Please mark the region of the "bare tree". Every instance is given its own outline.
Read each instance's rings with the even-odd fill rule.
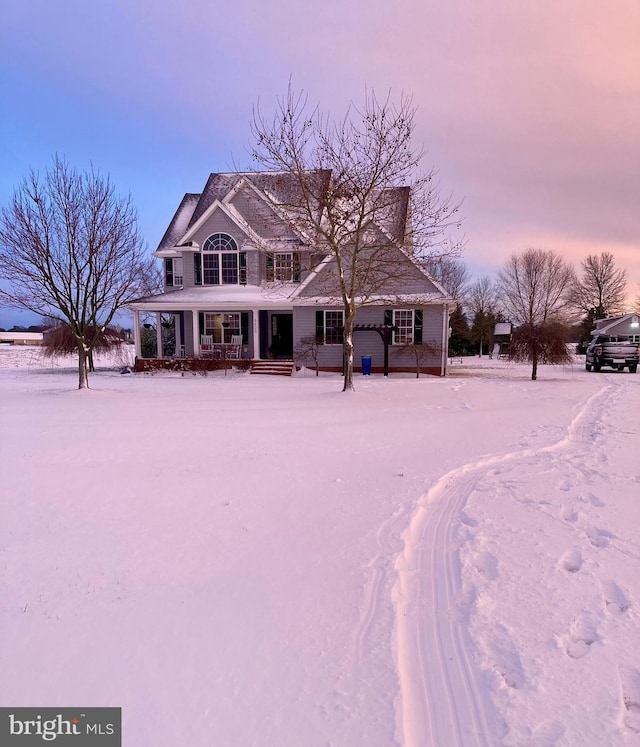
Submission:
[[[0,290],[0,299],[3,303],[57,319],[68,325],[78,352],[79,388],[88,387],[87,360],[117,310],[141,294],[148,262],[144,259],[143,244],[137,225],[137,216],[130,197],[121,198],[116,195],[109,177],[104,178],[95,171],[81,173],[69,166],[66,161],[56,156],[51,167],[43,176],[33,171],[25,178],[0,216],[0,259],[7,285]]]
[[[557,321],[549,320],[540,324],[530,323],[523,324],[514,330],[509,347],[509,360],[526,362],[530,360],[533,364],[532,377],[534,381],[537,377],[537,364],[562,364],[571,362],[571,357],[567,345],[569,335],[567,326]]]
[[[419,378],[421,368],[422,364],[431,359],[434,355],[442,352],[441,347],[433,342],[426,342],[424,343],[410,343],[400,346],[397,351],[400,356],[412,358],[415,363],[416,369],[416,378]]]
[[[518,360],[529,360],[532,364],[532,379],[536,380],[538,363],[563,363],[567,361],[567,356],[562,321],[563,315],[570,303],[569,295],[574,276],[573,269],[559,256],[548,250],[529,248],[519,255],[512,255],[499,274],[498,282],[505,310],[511,321],[522,327],[524,332],[513,335],[518,344],[510,346],[510,358]]]
[[[43,352],[47,357],[65,356],[77,353],[77,343],[69,324],[59,324],[48,331],[42,346]],[[109,327],[102,330],[95,328],[87,329],[87,336],[91,341],[92,352],[109,352],[121,346],[123,342],[121,333],[114,327]],[[93,365],[89,369],[93,371]]]
[[[472,321],[471,336],[473,342],[477,342],[479,346],[479,356],[482,357],[484,342],[489,343],[496,322],[498,318],[500,305],[498,288],[492,279],[485,276],[476,280],[469,288],[465,297],[465,304],[468,310]]]
[[[323,258],[324,297],[343,308],[344,391],[353,389],[353,331],[357,310],[364,305],[400,302],[405,273],[415,273],[418,268],[403,259],[429,255],[451,254],[460,250],[460,243],[451,243],[449,229],[460,228],[459,203],[441,192],[434,168],[419,174],[423,152],[412,145],[415,110],[410,99],[403,97],[396,106],[390,99],[379,101],[374,94],[367,94],[362,109],[351,106],[342,120],[336,122],[316,108],[309,109],[305,95],[294,93],[290,86],[287,95],[278,101],[274,116],[267,120],[256,106],[252,123],[253,146],[252,155],[259,167],[282,173],[293,187],[273,197],[274,208],[281,210],[296,233]]]
[[[321,338],[316,335],[311,335],[300,339],[294,350],[294,359],[303,363],[313,360],[316,376],[319,376],[319,353],[321,342]]]
[[[432,277],[441,284],[454,300],[460,303],[467,293],[470,279],[468,270],[462,259],[450,254],[437,256],[437,255],[428,256],[422,260],[423,265]]]
[[[581,264],[581,272],[574,279],[571,286],[570,298],[572,307],[576,310],[595,319],[601,319],[621,313],[624,309],[626,298],[628,276],[625,269],[616,267],[614,256],[609,252],[603,252],[599,255],[589,255]]]

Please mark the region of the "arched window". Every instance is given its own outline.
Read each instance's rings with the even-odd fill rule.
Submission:
[[[240,278],[241,270],[245,269],[246,263],[245,254],[239,252],[237,242],[230,236],[223,233],[215,233],[208,237],[202,246],[202,274],[204,285],[235,284],[247,281]]]

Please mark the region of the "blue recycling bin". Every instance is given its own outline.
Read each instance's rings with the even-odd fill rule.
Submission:
[[[361,360],[362,372],[363,375],[371,375],[372,356],[368,355],[363,355],[365,356],[361,356]]]

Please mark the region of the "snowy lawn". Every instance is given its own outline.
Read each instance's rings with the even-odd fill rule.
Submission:
[[[130,747],[350,747],[506,745],[640,745],[640,376],[616,373],[587,374],[582,360],[567,368],[542,367],[534,383],[528,366],[474,359],[452,366],[448,377],[358,377],[356,394],[342,394],[338,376],[263,377],[237,373],[208,375],[120,375],[117,369],[102,369],[90,378],[92,391],[79,392],[72,362],[43,363],[37,350],[0,347],[0,706],[122,706],[124,743]]]

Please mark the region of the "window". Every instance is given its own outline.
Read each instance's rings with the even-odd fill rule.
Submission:
[[[246,253],[238,251],[237,242],[230,236],[222,232],[210,235],[203,244],[202,255],[196,255],[194,259],[194,265],[195,283],[207,285],[236,284],[246,284]]]
[[[272,254],[268,254],[266,262],[266,278],[268,282],[276,281],[285,282],[300,282],[300,262],[298,252],[279,252]]]
[[[316,320],[317,334],[318,338],[323,344],[330,345],[339,345],[343,344],[344,315],[344,311],[318,311]]]
[[[165,283],[166,287],[183,286],[183,258],[165,258]]]
[[[423,340],[423,309],[397,309],[384,311],[384,324],[395,327],[392,334],[392,345],[422,344]]]
[[[207,335],[212,335],[214,343],[230,343],[232,336],[242,334],[241,327],[241,313],[216,313],[204,312],[203,329],[202,334]]]
[[[413,310],[394,310],[393,322],[396,328],[393,333],[393,344],[411,344],[413,341],[414,315]]]

